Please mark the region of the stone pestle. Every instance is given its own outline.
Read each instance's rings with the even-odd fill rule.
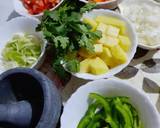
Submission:
[[[32,115],[32,108],[29,102],[25,101],[18,101],[20,102],[16,102],[5,104],[0,104],[0,122],[5,123],[9,123],[14,125],[18,127],[25,127],[29,126],[31,121]]]

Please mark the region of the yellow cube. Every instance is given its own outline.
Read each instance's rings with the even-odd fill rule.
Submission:
[[[108,25],[107,25],[103,23],[99,23],[97,27],[97,30],[101,31],[102,33],[106,33],[107,29],[108,29]]]
[[[94,50],[96,54],[99,54],[103,52],[103,44],[94,44]]]
[[[116,18],[104,16],[97,16],[95,20],[97,21],[95,22],[97,22],[101,23],[99,22],[104,23],[108,25],[112,25],[120,28],[120,33],[122,34],[126,34],[126,25],[124,21],[123,23],[123,21]]]
[[[109,47],[110,48],[115,46],[119,44],[119,40],[116,38],[109,36],[103,35],[102,38],[97,42],[103,44],[105,46]]]
[[[120,30],[119,28],[115,27],[110,25],[108,28],[108,30],[106,32],[107,35],[115,37],[118,37]]]
[[[86,50],[87,49],[81,48],[78,53],[81,57],[88,58],[92,57],[96,55],[93,51],[93,53]]]
[[[97,25],[96,21],[90,18],[83,18],[83,22],[90,25],[92,27],[91,31],[95,31],[97,27]]]
[[[105,47],[103,47],[103,52],[98,56],[107,64],[105,65],[109,66],[109,68],[112,68],[118,65],[119,64],[115,61],[114,60],[114,59],[111,52],[109,48]]]
[[[93,74],[98,75],[107,73],[109,70],[108,66],[107,66],[103,60],[98,57],[94,58],[92,58],[90,62],[90,72]]]
[[[119,43],[122,49],[126,52],[128,52],[131,47],[131,43],[130,39],[126,36],[119,36],[120,43],[119,41]]]
[[[80,73],[88,73],[90,69],[90,59],[86,59],[80,62]]]
[[[116,46],[111,48],[111,52],[113,56],[113,57],[116,61],[117,63],[121,64],[126,62],[127,60],[127,55],[123,49],[118,45]]]

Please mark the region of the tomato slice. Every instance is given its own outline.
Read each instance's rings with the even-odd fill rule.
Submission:
[[[55,6],[61,1],[59,0],[22,0],[23,3],[25,8],[27,9],[30,14],[37,14],[43,12],[44,10],[48,10]]]

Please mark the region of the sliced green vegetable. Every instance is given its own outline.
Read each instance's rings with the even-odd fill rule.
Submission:
[[[109,105],[108,102],[106,102],[105,98],[102,96],[98,94],[94,93],[90,93],[89,98],[94,99],[92,100],[96,100],[96,102],[100,103],[104,109],[106,113],[107,115],[107,113],[111,113],[111,110]]]
[[[125,123],[124,128],[132,128],[132,125],[130,117],[128,113],[124,108],[124,106],[120,100],[119,98],[118,98],[114,100],[116,109],[120,112],[123,118]]]
[[[98,94],[94,93],[90,93],[89,97],[91,100],[92,101],[88,108],[87,112],[81,120],[78,126],[82,126],[77,128],[143,128],[143,125],[139,117],[137,112],[133,106],[131,105],[128,97],[116,96],[118,97],[104,97]]]
[[[87,127],[91,120],[91,117],[88,115],[85,116],[85,117],[81,119],[80,123],[79,123],[77,128],[87,128]]]
[[[95,114],[95,112],[97,108],[96,106],[98,105],[94,103],[94,104],[89,105],[88,109],[85,115],[81,120],[80,123],[79,123],[77,128],[87,128],[87,127]]]
[[[40,39],[33,35],[27,35],[29,34],[21,35],[17,35],[19,34],[15,35],[14,35],[12,39],[9,41],[5,47],[2,52],[3,57],[6,62],[11,62],[16,63],[17,67],[29,67],[33,65],[37,60],[41,53],[41,43]]]

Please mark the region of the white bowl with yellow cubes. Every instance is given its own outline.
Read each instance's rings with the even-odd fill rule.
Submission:
[[[90,53],[84,49],[80,49],[78,53],[81,59],[80,64],[80,72],[78,73],[73,73],[74,76],[84,79],[93,80],[97,79],[108,78],[113,76],[118,73],[128,65],[134,56],[134,55],[136,51],[138,42],[137,43],[137,38],[136,33],[131,24],[128,20],[119,14],[115,12],[109,10],[101,9],[96,9],[91,11],[84,14],[82,20],[86,23],[92,26],[92,31],[94,31],[98,30],[102,32],[102,37],[101,39],[96,41],[94,45],[94,53]]]

